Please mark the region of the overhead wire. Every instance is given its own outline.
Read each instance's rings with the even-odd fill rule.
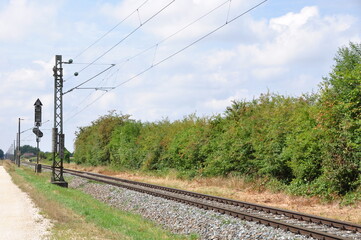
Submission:
[[[189,23],[180,29],[153,45],[130,57],[125,60],[117,64],[121,64],[121,66],[137,57],[154,48],[155,48],[152,64],[152,66],[155,60],[158,47],[161,44],[188,28],[192,25],[206,17],[226,4],[227,3],[232,1],[230,0],[226,0],[226,1],[220,4],[206,13],[201,16],[193,21]],[[80,105],[90,97],[93,93],[89,93],[81,102],[76,109],[78,109]],[[117,71],[121,70],[120,69],[119,67]],[[229,15],[229,11],[228,9],[228,13]]]
[[[133,34],[143,26],[167,8],[177,0],[173,0],[169,2],[154,14],[145,21],[144,23],[140,22],[140,25],[124,37],[114,45],[102,54],[96,58],[96,59],[89,63],[84,67],[80,70],[77,72],[79,73],[83,71],[92,65],[97,61],[108,53]],[[115,64],[112,64],[111,66],[92,77],[86,80],[74,87],[64,92],[63,95],[72,91],[78,88],[88,82],[92,80],[103,73],[107,71],[111,68],[115,66]],[[139,8],[135,11],[138,11],[138,15],[139,13]],[[145,3],[145,2],[141,5],[142,7]],[[139,20],[140,20],[140,16],[139,15]]]
[[[175,32],[173,33],[161,40],[149,47],[132,56],[127,58],[123,61],[119,63],[118,64],[118,65],[123,63],[128,62],[133,59],[137,57],[154,48],[158,48],[158,46],[176,35],[185,30],[194,24],[198,22],[212,13],[222,7],[227,3],[231,1],[232,0],[226,0],[226,1],[220,4],[212,9],[206,13],[202,15],[193,21],[184,26]]]
[[[259,6],[268,1],[269,0],[264,0],[256,5],[240,14],[228,21],[228,20],[223,24],[204,35],[196,40],[177,51],[170,55],[164,58],[158,62],[150,66],[132,77],[121,83],[115,86],[115,88],[117,88],[122,85],[145,73],[154,67],[155,67],[184,51],[207,37],[213,34],[230,23],[236,20],[242,16],[248,13]]]
[[[190,47],[196,44],[202,40],[213,34],[221,29],[230,23],[234,22],[234,21],[255,9],[263,4],[269,0],[263,0],[257,4],[229,20],[229,10],[228,10],[226,22],[223,24],[217,27],[196,40],[175,52],[166,57],[154,64],[152,64],[148,67],[131,77],[115,86],[114,88],[106,92],[105,92],[93,101],[87,105],[78,112],[77,113],[72,115],[68,120],[75,117],[77,115],[93,104],[109,92],[125,84],[142,75],[153,68],[163,63],[173,57],[184,51]],[[233,0],[227,0],[225,3],[221,4],[222,6],[226,3],[231,1]],[[153,48],[154,46],[152,47],[147,49],[148,52],[148,50]],[[213,11],[216,9],[212,10]]]
[[[95,78],[102,74],[110,69],[116,65],[114,64],[110,64],[112,65],[107,68],[103,70],[87,80],[68,90],[63,93],[63,95],[64,95],[74,90],[79,88],[81,86],[85,84]]]
[[[126,36],[124,37],[109,49],[94,60],[90,63],[86,64],[86,66],[79,71],[77,72],[79,73],[83,71],[92,65],[101,65],[94,63],[104,56],[109,52],[112,50],[122,42],[133,34],[143,26],[175,2],[175,0],[173,0],[169,2],[144,22],[142,22],[140,16],[139,9],[145,5],[148,0],[146,0],[135,10],[105,34],[98,39],[92,44],[79,54],[76,57],[80,56],[82,54],[87,50],[93,46],[112,31],[123,22],[136,12],[138,13],[138,18],[140,23],[141,24]],[[63,95],[72,91],[76,89],[97,77],[107,71],[111,68],[115,66],[115,64],[111,64],[113,65],[111,66],[92,77],[72,88],[64,92]],[[91,94],[84,99],[85,101]],[[71,78],[67,79],[68,80]]]
[[[137,31],[143,26],[153,19],[155,17],[165,10],[167,8],[177,0],[173,0],[164,6],[154,14],[142,23],[132,31],[120,40],[110,48],[103,53],[94,60],[85,66],[85,67],[78,71],[79,73],[83,71],[92,65],[97,61],[103,57],[108,53],[111,51],[125,40]]]
[[[113,27],[100,37],[86,48],[74,57],[74,60],[83,54],[100,41],[114,30],[121,24],[129,18],[135,13],[138,12],[138,16],[139,14],[139,9],[143,7],[149,0],[145,0],[142,4],[124,18]]]
[[[230,9],[230,4],[232,0],[226,0],[212,9],[206,13],[202,15],[193,21],[184,26],[172,34],[166,37],[155,44],[130,57],[125,60],[117,64],[122,64],[121,66],[127,62],[137,57],[154,48],[155,48],[152,64],[152,66],[155,60],[158,47],[158,46],[176,35],[198,22],[212,13],[222,7],[229,2],[229,4],[227,16],[227,22]],[[70,92],[70,90],[66,92],[63,94]],[[76,89],[76,87],[72,89],[72,90]],[[119,70],[121,68],[118,68],[118,72]],[[139,19],[140,21],[140,16]]]
[[[82,105],[92,96],[95,91],[91,92],[90,92],[84,99],[77,103],[77,107],[71,111],[70,110],[71,115],[71,117],[73,112],[77,112],[81,105]],[[119,73],[120,69],[118,69],[111,73],[107,76],[102,79],[97,86],[92,89],[100,88],[102,83],[105,82],[115,75]],[[64,121],[67,122],[72,118],[69,118]]]
[[[129,18],[136,12],[138,12],[139,15],[139,9],[145,5],[149,0],[145,0],[142,4],[129,14],[119,22],[113,27],[100,37],[91,44],[86,48],[74,57],[73,56],[73,60],[78,58],[78,57],[82,55],[92,47],[99,42],[105,37],[118,27],[118,26],[124,22]],[[73,78],[75,76],[72,76],[68,78],[63,81],[65,82]],[[108,65],[106,64],[98,64],[92,63],[92,65]],[[72,63],[73,65],[78,64],[82,64],[84,63],[73,63],[75,62]],[[84,64],[89,64],[90,63],[86,63]]]
[[[106,94],[110,91],[105,91],[107,92],[104,92],[99,96],[91,102],[77,112],[66,119],[65,122],[67,122],[72,119],[79,114],[92,105]]]
[[[230,12],[232,0],[229,0],[229,3],[227,15],[226,22],[228,22]]]
[[[154,48],[155,48],[152,64],[152,66],[155,60],[158,47],[161,44],[193,25],[217,10],[222,7],[226,4],[232,0],[226,0],[209,11],[194,20],[168,36],[163,39],[159,41],[155,44],[143,50],[121,62],[117,64],[117,65],[121,64],[117,71],[119,71],[122,66],[126,63],[132,60],[150,50]],[[91,93],[85,97],[78,105],[79,106],[80,105],[90,97],[93,93]],[[139,19],[140,21],[140,16]]]

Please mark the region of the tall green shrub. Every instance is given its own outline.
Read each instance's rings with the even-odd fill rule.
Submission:
[[[109,114],[105,115],[94,121],[93,121],[91,126],[83,127],[79,128],[79,130],[76,134],[76,140],[74,145],[75,149],[74,154],[75,161],[78,163],[85,163],[93,165],[106,165],[110,163],[110,153],[109,144],[112,134],[112,133],[116,126],[120,125],[130,117],[126,115],[124,116],[116,114],[113,110]]]
[[[197,170],[202,169],[205,158],[201,150],[202,146],[206,144],[207,132],[207,124],[208,120],[205,118],[198,118],[194,115],[190,115],[181,121],[177,121],[172,124],[174,128],[174,134],[169,142],[169,145],[166,150],[165,154],[170,161],[170,167],[180,170]]]
[[[128,120],[121,125],[116,126],[112,134],[111,139],[109,143],[110,155],[111,163],[113,166],[117,166],[122,168],[135,169],[139,169],[143,161],[137,141],[142,127],[142,123],[140,121]]]
[[[321,93],[321,109],[319,117],[320,127],[325,133],[327,141],[327,154],[324,159],[325,173],[335,191],[343,194],[351,190],[356,188],[359,182],[361,167],[361,44],[350,43],[349,47],[344,47],[340,48],[334,59],[336,63],[332,71],[322,84]]]

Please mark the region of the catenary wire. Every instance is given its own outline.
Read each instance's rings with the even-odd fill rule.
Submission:
[[[142,23],[136,28],[110,48],[94,60],[88,64],[80,70],[77,72],[79,73],[83,71],[92,65],[97,61],[108,53],[112,50],[129,37],[133,34],[143,26],[167,8],[173,3],[177,0],[173,0],[169,2],[154,14],[150,17],[143,23]],[[67,93],[88,82],[106,71],[110,69],[111,68],[107,68],[107,69],[99,73],[87,80],[83,82],[69,90],[64,93],[63,95]],[[113,64],[112,67],[114,66]],[[71,78],[67,79],[68,80]]]
[[[70,111],[72,117],[73,113],[77,112],[80,107],[81,106],[88,100],[95,91],[94,91],[92,92],[91,92],[82,100],[78,103],[76,108]],[[94,88],[96,91],[96,88],[100,88],[102,83],[105,81],[106,81],[115,75],[119,73],[120,69],[118,69],[116,70],[108,75],[108,76],[103,78],[97,85],[98,86]],[[68,122],[69,118],[64,121],[67,122]]]
[[[115,29],[121,24],[125,21],[135,13],[138,12],[139,15],[139,9],[143,7],[149,0],[145,0],[140,6],[124,18],[113,27],[100,37],[86,48],[73,58],[75,59],[82,55],[83,54],[92,47],[100,41]]]
[[[263,4],[269,0],[264,0],[255,5],[247,10],[241,13],[230,20],[219,26],[206,34],[189,44],[165,58],[156,63],[157,64],[152,65],[126,80],[117,85],[112,89],[106,92],[105,92],[93,101],[87,105],[78,112],[74,114],[70,117],[67,120],[67,121],[73,118],[97,101],[107,93],[129,82],[143,74],[148,71],[154,67],[155,67],[184,51],[190,47],[194,45],[200,41],[213,34],[221,29],[230,23],[234,22],[234,21],[255,9]]]
[[[72,119],[79,114],[89,107],[101,98],[110,91],[106,91],[104,92],[99,96],[91,102],[77,112],[69,117],[70,118],[68,118],[64,121],[67,122]]]
[[[117,64],[122,64],[128,62],[133,59],[137,57],[154,48],[156,48],[161,44],[183,31],[185,30],[194,24],[198,22],[212,13],[222,7],[227,3],[231,1],[232,0],[226,0],[226,1],[220,4],[206,13],[201,16],[193,21],[189,23],[183,27],[172,34],[166,37],[155,44],[147,48],[132,56],[127,58],[123,61]]]
[[[134,55],[119,63],[121,67],[128,62],[132,60],[150,50],[154,48],[156,48],[154,54],[152,64],[152,66],[155,60],[158,47],[161,44],[193,25],[217,10],[222,7],[229,2],[229,3],[233,0],[226,0],[212,9],[181,28],[175,32],[166,37],[155,44],[145,49]],[[86,98],[81,101],[83,102],[89,98],[92,93],[90,93]],[[230,5],[228,7],[227,20],[228,22],[229,9],[230,11]],[[117,71],[121,70],[120,69],[119,67]]]
[[[268,1],[269,0],[264,0],[246,11],[240,14],[216,28],[201,37],[189,44],[179,50],[168,56],[164,58],[158,62],[150,66],[132,77],[121,83],[115,86],[115,88],[117,88],[134,79],[148,71],[154,67],[155,67],[184,51],[207,37],[213,34],[230,23],[236,20],[242,16],[244,15]]]
[[[167,4],[146,20],[136,28],[124,37],[114,45],[103,53],[90,63],[85,66],[85,67],[78,71],[79,73],[83,71],[92,65],[97,61],[103,57],[108,53],[111,51],[125,40],[133,34],[143,26],[154,18],[162,12],[177,0],[172,0]]]
[[[114,64],[112,64],[112,65],[100,72],[95,75],[87,80],[68,90],[63,93],[63,95],[64,95],[74,90],[79,88],[81,86],[95,78],[103,73],[107,71],[116,65]]]

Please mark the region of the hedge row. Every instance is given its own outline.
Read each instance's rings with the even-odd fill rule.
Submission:
[[[75,143],[75,158],[77,162],[95,165],[112,165],[120,168],[150,170],[175,169],[189,176],[226,176],[230,174],[255,177],[265,177],[279,181],[301,191],[317,194],[331,193],[344,194],[355,189],[360,185],[361,159],[361,45],[351,43],[348,47],[340,48],[335,58],[336,63],[328,77],[324,79],[318,93],[292,97],[269,93],[251,101],[235,101],[220,115],[209,117],[199,117],[192,115],[173,122],[166,120],[151,123],[132,120],[126,115],[118,115],[113,112],[96,120],[89,126],[80,128]]]

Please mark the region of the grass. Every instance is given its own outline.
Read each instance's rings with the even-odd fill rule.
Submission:
[[[52,231],[52,239],[137,239],[141,240],[148,239],[190,239],[195,237],[193,236],[189,237],[176,235],[172,234],[151,222],[138,215],[122,211],[109,206],[78,190],[58,187],[49,183],[50,178],[49,173],[34,174],[32,169],[24,168],[17,168],[12,164],[6,161],[5,167],[12,177],[14,182],[21,188],[28,193],[38,207],[41,209],[41,213],[54,221],[54,227]]]

